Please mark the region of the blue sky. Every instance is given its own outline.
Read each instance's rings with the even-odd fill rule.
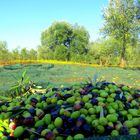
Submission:
[[[66,21],[73,24],[77,23],[80,25],[85,27],[89,32],[91,37],[90,40],[96,40],[99,36],[99,30],[102,26],[103,24],[102,13],[102,8],[107,6],[108,0],[0,0],[0,40],[2,41],[6,41],[10,50],[15,49],[18,45],[21,48],[25,47],[30,49],[31,48],[36,48],[40,43],[41,32],[48,28],[54,21]]]

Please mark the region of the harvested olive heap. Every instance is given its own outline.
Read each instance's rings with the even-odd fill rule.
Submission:
[[[16,98],[11,101],[13,102],[5,102],[1,103],[0,110],[0,139],[5,140],[66,140],[73,140],[92,137],[95,136],[107,136],[130,135],[136,135],[140,134],[140,90],[135,89],[124,85],[117,85],[113,83],[103,81],[101,82],[97,82],[96,84],[86,83],[70,86],[72,87],[51,88],[44,94],[39,93],[33,94],[29,94],[20,98],[21,99]]]

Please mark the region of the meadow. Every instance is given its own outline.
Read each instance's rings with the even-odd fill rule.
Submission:
[[[9,90],[11,86],[15,85],[19,79],[21,79],[22,72],[23,73],[26,69],[27,73],[26,76],[32,81],[36,83],[45,84],[46,87],[48,83],[49,83],[55,86],[59,86],[62,85],[67,86],[76,83],[88,81],[90,76],[91,80],[92,80],[95,74],[97,75],[97,80],[105,80],[110,82],[114,82],[118,84],[123,84],[134,87],[139,88],[140,86],[140,70],[128,69],[116,67],[100,67],[90,66],[82,65],[84,66],[79,65],[75,65],[59,64],[14,64],[16,65],[0,66],[0,93],[3,93]]]

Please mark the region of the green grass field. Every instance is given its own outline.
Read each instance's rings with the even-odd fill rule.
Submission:
[[[77,82],[81,82],[89,79],[87,78],[89,77],[92,79],[95,73],[98,74],[98,79],[104,80],[117,83],[120,84],[124,84],[135,87],[140,88],[140,70],[135,70],[119,68],[111,67],[97,67],[99,68],[93,67],[89,67],[73,65],[63,65],[37,64],[32,64],[30,65],[16,65],[12,66],[15,68],[7,67],[0,67],[0,93],[3,93],[7,91],[12,86],[20,79],[23,72],[23,71],[27,70],[27,75],[29,79],[35,82],[42,81],[47,83],[48,82],[57,86],[64,85],[70,85]]]

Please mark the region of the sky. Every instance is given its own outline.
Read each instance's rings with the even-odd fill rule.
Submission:
[[[24,47],[29,48],[27,49],[36,48],[40,43],[41,33],[50,26],[55,21],[66,21],[72,24],[78,23],[78,25],[83,26],[89,31],[90,36],[90,40],[94,41],[94,40],[98,39],[99,35],[99,30],[103,25],[102,11],[103,7],[106,7],[108,3],[108,0],[0,0],[0,41],[6,41],[9,49],[11,50],[17,47],[23,48]]]

